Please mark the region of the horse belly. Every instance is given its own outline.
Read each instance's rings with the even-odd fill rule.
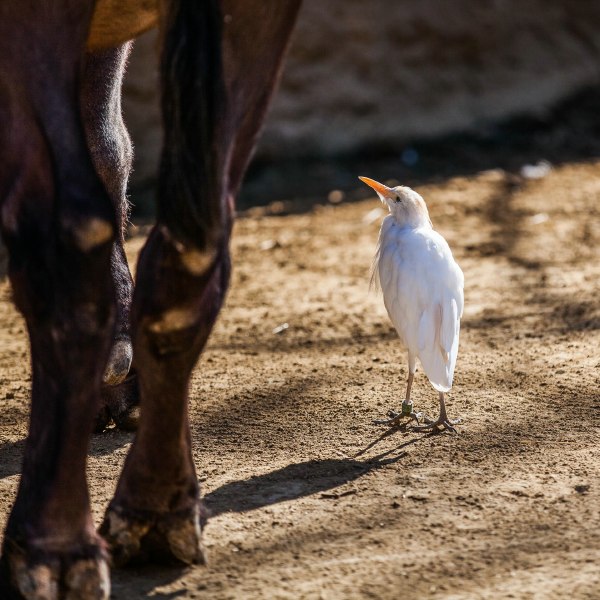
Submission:
[[[98,50],[117,46],[136,37],[156,25],[158,21],[158,0],[97,0],[96,6],[90,28],[87,44],[87,50]]]

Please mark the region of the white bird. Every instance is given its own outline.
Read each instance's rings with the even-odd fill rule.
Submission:
[[[433,229],[426,205],[422,197],[409,187],[401,186],[391,188],[366,177],[358,178],[376,191],[380,199],[390,210],[382,223],[373,268],[373,277],[379,282],[388,314],[400,338],[407,349],[409,370],[406,395],[401,413],[390,412],[391,419],[377,422],[395,425],[405,416],[418,421],[420,414],[414,413],[411,398],[411,389],[418,358],[431,384],[439,393],[440,414],[436,421],[426,420],[428,424],[415,427],[415,431],[446,429],[455,431],[453,425],[457,423],[448,419],[443,395],[451,389],[458,351],[460,323],[464,302],[464,277],[445,239]]]

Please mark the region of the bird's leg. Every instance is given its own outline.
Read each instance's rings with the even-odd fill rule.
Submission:
[[[414,372],[409,371],[405,401],[402,402],[401,412],[389,411],[388,414],[388,419],[382,419],[374,421],[375,424],[383,424],[393,426],[399,426],[402,418],[408,417],[412,420],[415,420],[419,425],[419,418],[421,417],[421,413],[415,413],[413,410],[413,404],[410,398],[411,390],[414,377]]]
[[[425,417],[426,424],[412,427],[414,431],[430,431],[447,430],[456,433],[455,425],[460,423],[460,419],[450,420],[447,416],[445,404],[444,392],[439,392],[440,413],[438,419],[434,421]]]
[[[402,404],[401,412],[401,416],[406,417],[410,417],[410,419],[415,420],[419,425],[419,417],[421,417],[422,413],[415,413],[413,410],[413,405],[412,401],[410,397],[412,385],[414,377],[414,372],[409,371],[406,395],[405,399]]]

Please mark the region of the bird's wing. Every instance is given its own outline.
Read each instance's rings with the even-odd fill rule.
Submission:
[[[436,390],[445,392],[451,388],[458,350],[459,322],[456,316],[456,301],[444,306],[437,302],[429,306],[423,311],[419,324],[419,349],[418,356],[425,372],[431,383]]]
[[[419,353],[432,349],[436,346],[439,338],[439,333],[442,316],[441,306],[438,304],[431,304],[422,311],[418,327],[418,343]]]
[[[457,305],[457,314],[459,319],[462,319],[464,308],[464,274],[456,262],[452,266],[452,271],[451,286]]]
[[[425,371],[434,386],[442,391],[450,389],[458,347],[459,321],[463,306],[463,277],[459,267],[454,261],[450,250],[444,239],[434,231],[409,231],[393,226],[387,227],[383,223],[377,257],[379,278],[386,308],[397,331],[410,353],[418,355]]]
[[[391,248],[383,248],[380,258],[378,271],[381,288],[383,292],[385,306],[392,321],[403,340],[405,336],[403,332],[407,321],[406,316],[406,311],[408,300],[407,295],[410,289],[410,279],[409,275],[403,267],[401,252],[396,246]]]
[[[425,251],[422,258],[423,272],[420,281],[423,307],[419,322],[419,357],[425,371],[433,386],[440,391],[450,390],[457,356],[460,325],[464,302],[463,290],[464,280],[462,272],[454,260],[447,244],[443,238],[434,232],[429,232]]]

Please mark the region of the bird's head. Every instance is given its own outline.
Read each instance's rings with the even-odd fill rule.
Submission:
[[[421,195],[407,186],[399,186],[391,188],[367,177],[359,177],[359,179],[376,191],[379,198],[388,208],[390,213],[399,224],[414,227],[426,226],[431,224],[427,207]]]

